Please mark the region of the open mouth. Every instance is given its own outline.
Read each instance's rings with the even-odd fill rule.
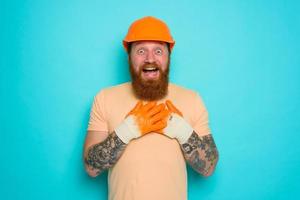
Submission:
[[[159,75],[159,68],[154,66],[150,66],[148,67],[144,67],[142,70],[144,78],[151,79],[157,78]]]
[[[149,72],[155,72],[160,70],[156,67],[145,67],[145,69],[144,67],[142,71],[146,73]]]

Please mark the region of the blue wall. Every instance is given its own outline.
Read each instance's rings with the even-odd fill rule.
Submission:
[[[161,18],[169,24],[176,42],[172,57],[171,81],[198,91],[202,96],[209,111],[211,126],[220,154],[220,160],[214,175],[207,179],[200,177],[189,168],[189,200],[208,199],[300,199],[300,150],[297,146],[300,139],[300,55],[300,1],[258,1],[215,1],[130,1],[60,1],[56,0],[42,1],[15,1],[3,0],[0,5],[1,34],[0,47],[0,90],[0,125],[1,141],[0,145],[1,199],[107,199],[107,172],[93,180],[84,171],[81,156],[90,109],[93,97],[101,88],[124,82],[129,80],[126,61],[126,55],[122,48],[121,41],[132,21],[146,15],[151,15]]]

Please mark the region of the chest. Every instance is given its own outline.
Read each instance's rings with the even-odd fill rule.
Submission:
[[[129,98],[125,99],[113,99],[110,105],[107,109],[107,120],[109,132],[112,132],[116,127],[120,125],[125,118],[128,113],[133,109],[136,104],[138,100],[134,98]],[[192,113],[193,115],[192,108],[189,106],[193,106],[188,102],[186,102],[183,98],[179,98],[175,96],[176,97],[168,97],[160,101],[158,101],[158,105],[160,103],[164,103],[166,99],[167,99],[171,100],[176,107],[183,113],[184,118],[187,122],[192,123]]]

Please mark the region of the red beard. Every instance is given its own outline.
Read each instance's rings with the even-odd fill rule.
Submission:
[[[169,75],[169,66],[170,62],[168,61],[167,67],[165,71],[163,71],[160,67],[155,64],[146,64],[141,67],[138,72],[135,71],[132,65],[132,63],[130,59],[129,61],[129,67],[132,81],[132,85],[134,93],[138,99],[149,101],[153,101],[162,99],[163,98],[167,95],[168,91]],[[159,71],[159,78],[156,80],[146,80],[142,79],[143,68],[148,67],[146,66],[150,66],[157,67]]]

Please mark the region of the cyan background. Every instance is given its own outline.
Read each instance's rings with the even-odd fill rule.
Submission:
[[[213,200],[226,199],[300,199],[300,151],[299,145],[300,121],[300,56],[300,1],[259,0],[203,1],[87,1],[80,0],[66,1],[53,0],[43,1],[26,0],[20,1],[1,0],[0,9],[1,30],[0,51],[0,78],[1,90],[0,103],[1,163],[0,167],[1,179],[1,199],[79,199],[107,199],[107,172],[95,179],[88,177],[84,170],[81,155],[91,105],[93,97],[101,88],[128,81],[126,55],[122,47],[121,42],[131,22],[146,15],[153,15],[167,22],[172,31],[176,44],[172,55],[171,72],[171,82],[196,90],[201,94],[209,112],[211,126],[220,154],[220,159],[214,175],[206,180],[188,168],[189,200],[209,199]]]

